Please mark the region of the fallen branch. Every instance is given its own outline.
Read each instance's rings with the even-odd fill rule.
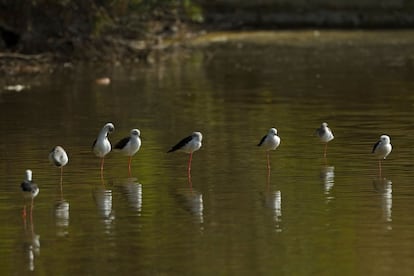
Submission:
[[[18,53],[0,53],[0,59],[17,59],[27,61],[33,61],[33,60],[37,61],[46,60],[50,58],[50,55],[46,54],[27,55]]]

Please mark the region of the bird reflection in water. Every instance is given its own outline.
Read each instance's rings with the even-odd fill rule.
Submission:
[[[270,187],[270,167],[268,167],[267,174],[266,188],[265,201],[265,206],[268,208],[273,211],[273,218],[276,224],[275,227],[277,232],[281,232],[282,230],[281,224],[282,218],[282,197],[281,192],[280,190],[272,191]]]
[[[384,222],[388,223],[386,227],[388,231],[392,229],[391,223],[392,221],[392,181],[388,179],[384,178],[377,178],[373,180],[373,184],[374,188],[381,196],[381,204]]]
[[[324,187],[324,191],[326,196],[326,202],[328,203],[334,198],[331,194],[331,192],[334,186],[334,179],[335,175],[334,171],[335,167],[333,166],[322,166],[320,172],[320,178],[322,179]]]
[[[112,229],[112,224],[115,219],[115,215],[113,210],[112,207],[112,190],[107,189],[103,188],[95,188],[93,191],[93,198],[94,200],[100,216],[101,217],[104,224],[105,225],[107,234],[110,234]]]
[[[69,221],[69,210],[70,206],[68,201],[62,199],[56,201],[54,206],[55,216],[55,222],[57,230],[56,234],[60,237],[64,237],[68,236],[69,232],[68,233]]]
[[[203,202],[203,197],[201,193],[197,191],[192,188],[189,189],[185,188],[179,188],[174,191],[173,195],[177,202],[181,207],[192,215],[196,223],[203,224],[204,220],[203,215],[203,208],[204,210]]]
[[[34,228],[33,218],[34,217],[30,216],[29,220],[29,224],[28,222],[26,218],[27,217],[23,217],[24,231],[25,236],[24,239],[23,247],[24,249],[24,253],[27,257],[28,264],[28,268],[31,272],[35,270],[35,259],[40,253],[40,236],[35,233]]]
[[[122,192],[125,196],[126,197],[130,207],[140,215],[141,214],[142,206],[142,184],[139,183],[137,179],[138,178],[128,178],[121,182]]]
[[[54,208],[55,221],[57,232],[56,231],[57,236],[61,237],[65,237],[69,234],[68,230],[69,222],[69,209],[70,205],[69,202],[64,199],[63,194],[62,183],[62,179],[61,177],[60,193],[57,200],[55,201]]]
[[[266,193],[265,200],[266,207],[273,211],[273,218],[275,222],[275,227],[277,232],[281,232],[282,230],[281,224],[282,220],[282,195],[280,190],[276,190],[278,191],[269,191]]]

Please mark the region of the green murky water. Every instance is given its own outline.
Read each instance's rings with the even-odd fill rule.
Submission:
[[[104,68],[94,65],[65,69],[50,76],[25,79],[2,79],[5,85],[25,84],[31,88],[16,92],[3,90],[0,94],[1,135],[0,140],[0,239],[1,275],[20,275],[33,270],[39,275],[110,275],[114,274],[165,275],[383,275],[387,274],[408,275],[414,270],[414,215],[411,211],[414,198],[413,148],[414,102],[414,32],[300,32],[221,34],[197,41],[183,54],[177,54],[167,61],[149,65]],[[126,136],[132,128],[140,128],[143,146],[133,160],[132,177],[128,177],[127,158],[113,152],[106,157],[104,183],[100,180],[99,161],[91,151],[91,145],[104,123],[110,121],[116,125],[110,138],[113,143]],[[204,134],[203,146],[193,157],[191,184],[186,175],[187,154],[165,152],[180,139],[197,130]],[[21,217],[23,202],[19,187],[26,168],[30,168],[40,189],[33,211],[33,221]],[[270,127],[276,127],[282,140],[280,147],[271,154],[271,171],[267,171],[265,154],[255,146]],[[383,164],[382,176],[378,177],[377,162],[370,153],[373,145],[382,133],[390,135],[394,150]],[[68,151],[70,162],[64,170],[62,201],[59,188],[59,170],[50,165],[47,158],[49,150],[58,143]],[[322,158],[323,147],[312,134],[322,121],[327,121],[334,131],[335,139],[329,144],[327,161]],[[96,85],[94,79],[107,75],[112,81],[109,86]]]

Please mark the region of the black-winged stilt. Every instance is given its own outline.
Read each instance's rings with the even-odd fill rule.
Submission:
[[[193,152],[198,150],[201,148],[202,144],[202,134],[199,132],[194,132],[189,136],[184,138],[170,149],[168,152],[180,151],[182,152],[189,153],[190,155],[188,165],[188,173],[190,177],[190,175],[192,159]]]
[[[269,170],[270,168],[270,164],[269,151],[271,150],[275,150],[280,144],[281,140],[279,136],[277,134],[277,129],[275,128],[270,128],[268,132],[269,133],[265,135],[257,145],[265,150],[267,155],[267,166]]]
[[[132,156],[136,154],[140,148],[141,147],[140,130],[136,129],[132,129],[130,132],[130,136],[122,139],[115,144],[114,149],[118,150],[122,153],[127,156],[129,156],[129,161],[128,165],[129,175],[131,175],[131,166]]]
[[[108,134],[114,131],[114,125],[111,123],[106,123],[99,133],[98,137],[97,138],[94,142],[92,146],[93,151],[96,155],[97,156],[101,158],[101,177],[103,180],[103,174],[104,158],[111,150],[111,144],[109,140],[108,139]]]
[[[380,138],[381,139],[377,141],[373,147],[372,151],[379,160],[379,174],[381,177],[381,160],[386,159],[386,157],[390,154],[392,150],[392,146],[390,143],[390,137],[387,135],[381,135]]]
[[[333,133],[326,122],[323,122],[320,128],[316,129],[316,134],[319,138],[322,143],[325,143],[324,154],[324,158],[326,158],[328,142],[334,139],[334,137]]]
[[[63,196],[63,190],[62,186],[63,178],[63,168],[68,162],[68,156],[65,150],[60,146],[55,146],[49,154],[49,161],[54,165],[59,168],[60,168],[60,182],[61,196]]]
[[[32,172],[30,169],[26,170],[26,179],[21,183],[21,187],[25,201],[27,199],[31,199],[31,210],[30,215],[32,219],[33,204],[34,198],[38,195],[39,191],[39,189],[37,185],[33,182],[32,177]],[[23,216],[26,217],[26,203],[25,203],[23,211]]]

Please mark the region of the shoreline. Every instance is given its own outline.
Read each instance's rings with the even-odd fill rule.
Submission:
[[[29,76],[39,74],[50,74],[59,69],[69,69],[80,63],[88,63],[121,65],[125,64],[151,64],[163,59],[167,59],[171,52],[185,50],[194,47],[198,47],[214,43],[241,40],[245,39],[252,33],[256,33],[256,38],[263,34],[273,33],[280,41],[280,43],[285,43],[289,41],[297,43],[314,41],[315,42],[340,42],[343,37],[349,39],[349,34],[354,32],[353,39],[360,40],[369,39],[370,36],[375,36],[381,33],[390,36],[394,33],[408,33],[414,30],[410,29],[348,29],[304,28],[298,29],[293,28],[289,29],[263,30],[243,30],[217,31],[193,30],[180,33],[170,37],[159,37],[154,41],[115,39],[108,37],[101,39],[109,44],[104,47],[99,48],[89,44],[82,55],[66,55],[63,53],[54,53],[50,52],[37,54],[23,54],[16,52],[0,52],[0,73],[3,73],[5,77]],[[410,36],[400,36],[399,43],[407,43],[411,41]],[[289,34],[294,34],[301,33],[305,35],[300,39],[293,37],[289,38]],[[331,36],[334,32],[335,36]]]

